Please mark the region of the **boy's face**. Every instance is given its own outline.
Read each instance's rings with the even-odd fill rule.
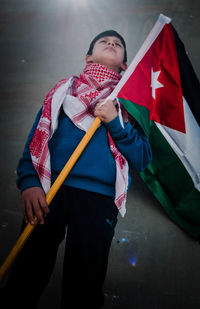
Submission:
[[[116,37],[112,36],[105,36],[107,37],[103,37],[97,41],[96,42],[93,49],[92,54],[93,55],[87,55],[86,58],[86,63],[98,63],[104,65],[109,69],[110,69],[119,73],[121,70],[125,71],[127,67],[127,63],[123,63],[124,55],[124,47],[120,39]]]

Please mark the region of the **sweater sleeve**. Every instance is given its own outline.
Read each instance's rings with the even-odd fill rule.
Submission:
[[[135,129],[129,122],[124,124],[124,129],[120,122],[119,116],[118,116],[110,122],[105,124],[111,135],[118,149],[121,153],[128,161],[130,167],[134,170],[139,172],[144,170],[152,159],[152,154],[150,145],[148,140],[141,128]]]
[[[42,109],[43,108],[41,108],[38,113],[32,128],[28,136],[28,137],[22,156],[19,161],[18,163],[17,170],[17,177],[18,175],[16,182],[18,188],[22,191],[31,187],[42,187],[36,170],[35,169],[33,165],[29,149],[30,143],[32,139],[37,126],[41,115]]]

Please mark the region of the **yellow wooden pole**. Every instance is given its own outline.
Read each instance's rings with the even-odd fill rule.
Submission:
[[[100,118],[96,117],[95,119],[88,130],[85,134],[80,142],[69,159],[57,178],[46,195],[46,200],[48,205],[49,205],[59,189],[68,175],[80,156],[92,137],[99,126],[101,122]],[[0,268],[0,280],[2,280],[15,259],[23,247],[28,238],[36,226],[37,224],[37,218],[35,218],[35,224],[33,225],[32,226],[29,222],[15,244],[9,254]]]

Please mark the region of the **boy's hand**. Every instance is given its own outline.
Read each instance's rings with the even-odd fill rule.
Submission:
[[[42,188],[38,187],[32,187],[27,189],[22,192],[22,210],[25,222],[28,223],[28,222],[32,225],[36,224],[35,223],[34,217],[36,216],[40,224],[44,224],[44,216],[48,215],[49,209],[46,201],[45,194]]]
[[[105,104],[101,105],[102,102],[104,102],[104,100],[100,100],[99,103],[97,103],[95,107],[94,114],[97,118],[97,115],[103,122],[107,123],[111,121],[115,118],[116,118],[118,114],[115,106],[113,101],[112,100],[108,100]]]

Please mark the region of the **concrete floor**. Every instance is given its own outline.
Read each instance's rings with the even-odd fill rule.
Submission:
[[[0,262],[2,262],[15,242],[18,234],[21,221],[20,197],[15,185],[16,176],[15,171],[18,160],[22,152],[27,135],[37,111],[41,105],[45,95],[54,84],[64,77],[79,73],[84,66],[84,57],[91,39],[98,33],[104,30],[113,28],[121,33],[127,42],[129,64],[161,12],[172,18],[174,25],[185,45],[198,77],[200,77],[199,55],[200,47],[199,31],[200,27],[200,2],[196,0],[122,0],[40,0],[30,1],[20,0],[16,1],[2,0],[0,4],[0,27],[1,31],[0,46],[1,89],[0,136],[1,141],[0,164],[1,177],[0,182],[1,201],[0,216]],[[104,308],[137,309],[200,309],[200,246],[171,221],[137,175],[133,174],[133,181],[128,197],[127,214],[125,218],[119,220],[112,246],[107,277],[105,284],[106,302]],[[60,279],[62,269],[63,245],[61,245],[55,270],[49,285],[41,299],[38,309],[45,308],[53,309],[58,308]]]

